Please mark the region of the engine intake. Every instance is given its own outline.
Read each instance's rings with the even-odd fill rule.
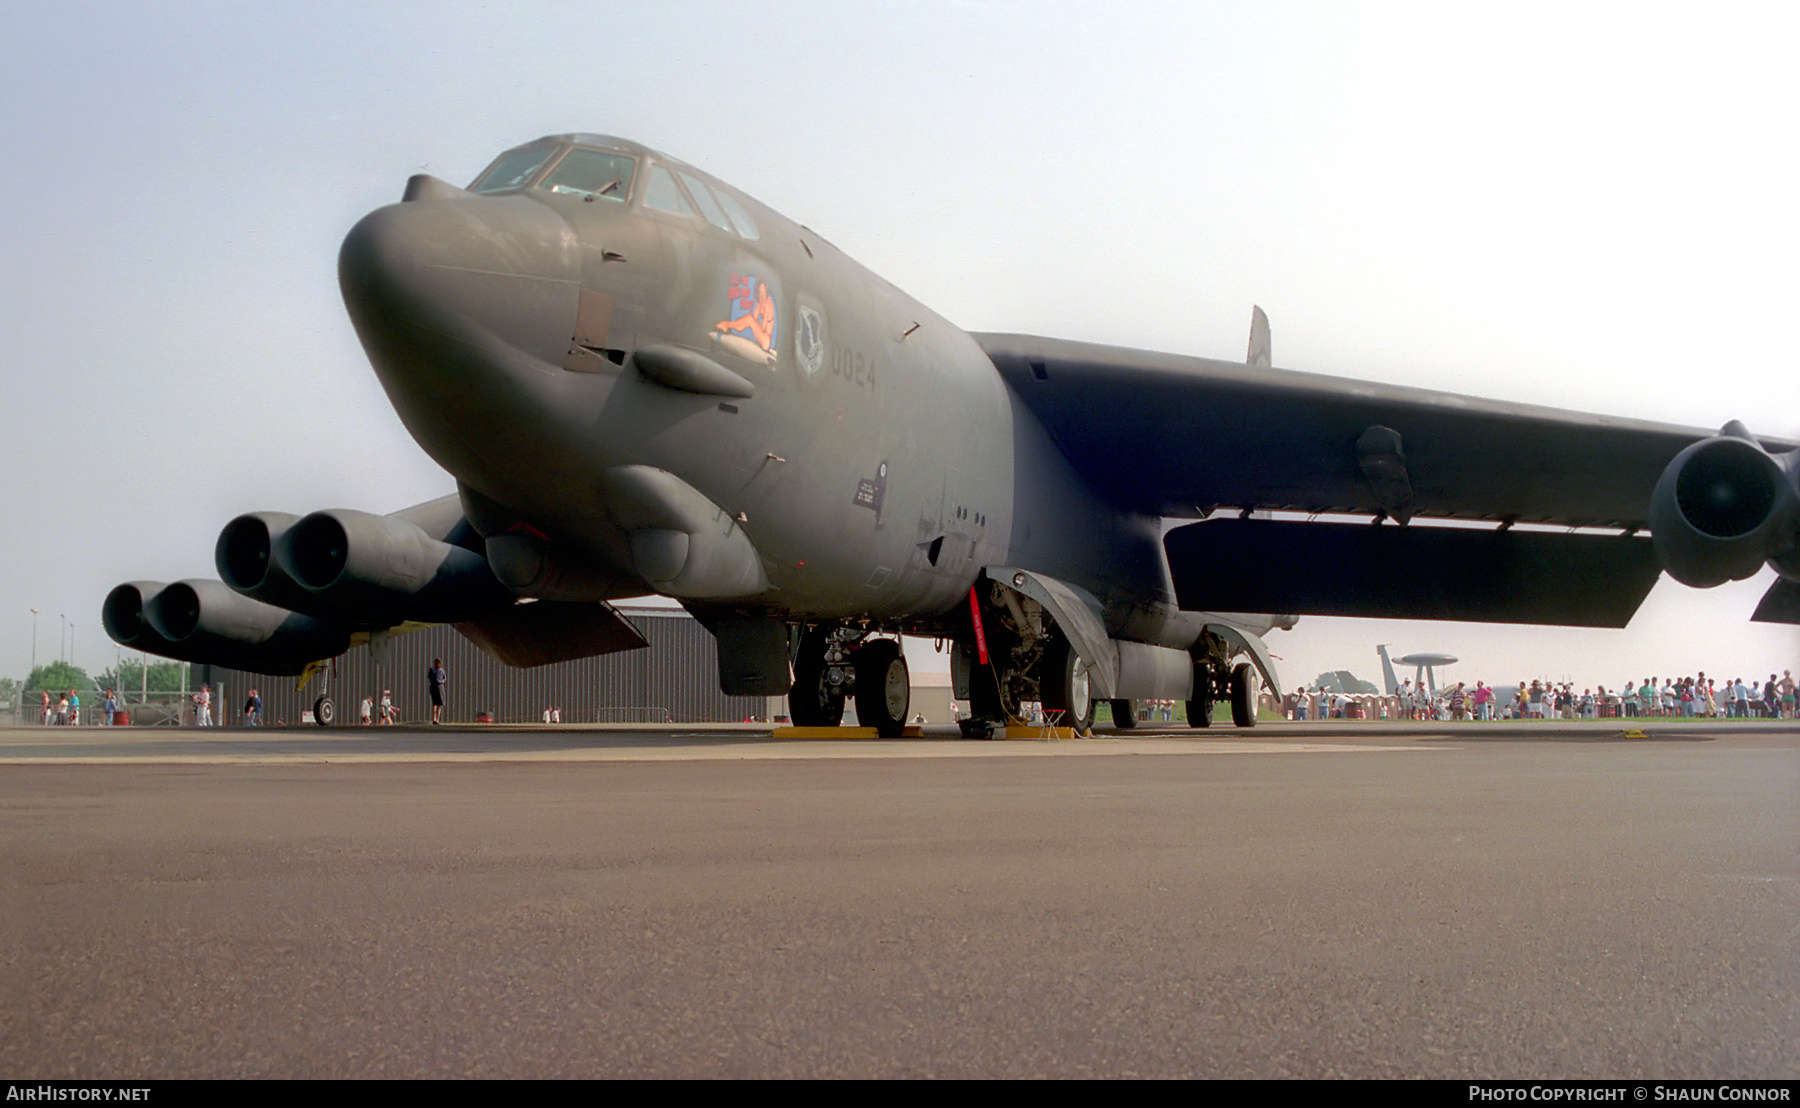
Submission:
[[[145,615],[145,604],[167,586],[162,582],[136,581],[117,586],[109,592],[103,604],[102,623],[108,635],[122,645],[150,653],[166,655],[172,644],[155,630]]]
[[[313,597],[360,620],[381,621],[459,622],[474,619],[510,605],[515,598],[494,576],[483,554],[433,538],[417,525],[402,518],[341,509],[311,513],[288,528],[275,543],[274,558],[283,572]]]
[[[1707,587],[1752,576],[1767,562],[1792,562],[1800,535],[1800,474],[1797,470],[1800,451],[1771,455],[1741,424],[1733,420],[1718,435],[1687,447],[1671,461],[1656,486],[1648,511],[1657,556],[1669,574],[1688,586]]]
[[[275,556],[276,544],[301,517],[289,513],[264,511],[239,515],[223,528],[215,546],[215,565],[223,582],[235,591],[253,599],[319,617],[339,615],[328,604],[299,585],[283,568]]]
[[[315,618],[242,596],[219,581],[189,580],[166,585],[150,582],[133,582],[114,588],[103,605],[103,622],[109,634],[121,644],[171,658],[269,674],[296,674],[311,662],[343,653],[348,647],[353,629],[343,621]]]

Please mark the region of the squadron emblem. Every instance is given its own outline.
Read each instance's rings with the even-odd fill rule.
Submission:
[[[808,376],[815,374],[823,367],[825,351],[822,320],[818,309],[803,304],[799,307],[795,330],[794,351],[797,362]]]

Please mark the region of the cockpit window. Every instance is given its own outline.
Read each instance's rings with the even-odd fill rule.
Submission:
[[[577,148],[570,151],[543,181],[543,187],[552,192],[621,201],[626,200],[635,168],[635,159],[628,156],[589,149]]]
[[[652,165],[643,203],[649,208],[686,215],[693,215],[693,209],[685,198],[671,173],[664,166]]]
[[[555,151],[556,147],[540,147],[509,151],[501,155],[470,187],[469,191],[477,193],[496,193],[520,188],[530,179]]]
[[[729,193],[721,189],[715,192],[716,199],[727,211],[739,234],[745,238],[753,240],[759,238],[759,232],[755,223],[739,201]]]
[[[722,230],[730,232],[732,228],[728,219],[705,184],[691,174],[677,170],[678,174],[687,187],[689,193],[700,208],[707,221]]]

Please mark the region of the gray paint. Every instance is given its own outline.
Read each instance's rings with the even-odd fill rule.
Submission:
[[[1672,502],[1650,512],[1656,482],[1704,431],[1350,381],[1270,367],[1267,319],[1255,318],[1246,363],[1229,363],[1026,336],[967,334],[800,226],[690,166],[636,143],[601,135],[560,135],[525,144],[535,171],[487,194],[415,176],[401,201],[366,215],[344,238],[339,271],[346,307],[380,382],[411,435],[458,480],[458,497],[401,513],[431,536],[476,553],[499,538],[489,574],[455,575],[465,588],[592,604],[656,591],[704,607],[709,625],[732,628],[720,677],[735,688],[773,689],[787,680],[776,645],[781,623],[974,638],[965,599],[981,578],[1025,572],[1044,596],[1085,598],[1049,630],[1163,690],[1188,652],[1220,692],[1232,657],[1248,655],[1274,680],[1259,634],[1286,618],[1224,614],[1253,611],[1518,619],[1502,593],[1469,600],[1457,577],[1522,582],[1547,596],[1525,618],[1606,624],[1628,619],[1659,569],[1645,541],[1570,536],[1462,535],[1383,527],[1356,532],[1263,517],[1269,510],[1366,513],[1378,523],[1436,516],[1641,529],[1654,517],[1670,531],[1717,515]],[[1741,502],[1751,480],[1784,480],[1779,511],[1747,541],[1658,546],[1699,550],[1698,561],[1763,559],[1797,579],[1796,448],[1729,428],[1738,449],[1770,457],[1717,480],[1662,483],[1725,503]],[[397,620],[440,619],[459,595],[428,611],[403,585],[408,529],[369,524],[348,559],[394,587],[359,599],[355,614],[372,633]],[[512,650],[527,662],[632,643],[601,624],[552,651]],[[1443,584],[1423,606],[1379,568],[1406,558]],[[1006,661],[1027,691],[1043,678],[1029,649]],[[1203,519],[1224,507],[1244,516],[1164,533],[1167,518]],[[1096,650],[1096,628],[1131,649]]]

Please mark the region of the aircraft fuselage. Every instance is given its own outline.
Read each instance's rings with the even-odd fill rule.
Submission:
[[[1199,624],[1174,610],[1156,518],[1115,511],[1082,482],[971,337],[807,230],[688,166],[631,143],[595,136],[562,136],[510,151],[501,161],[547,155],[517,186],[487,193],[416,181],[406,202],[373,212],[348,236],[340,264],[346,299],[380,379],[412,435],[459,480],[471,519],[489,536],[525,531],[615,577],[611,596],[656,591],[695,603],[750,608],[793,619],[859,620],[916,627],[955,609],[986,565],[1022,566],[1084,587],[1104,603],[1109,631],[1184,647]],[[578,156],[613,158],[606,192],[556,186],[558,165]],[[642,537],[663,523],[688,537],[658,544]],[[665,473],[698,495],[651,485],[663,480]]]

